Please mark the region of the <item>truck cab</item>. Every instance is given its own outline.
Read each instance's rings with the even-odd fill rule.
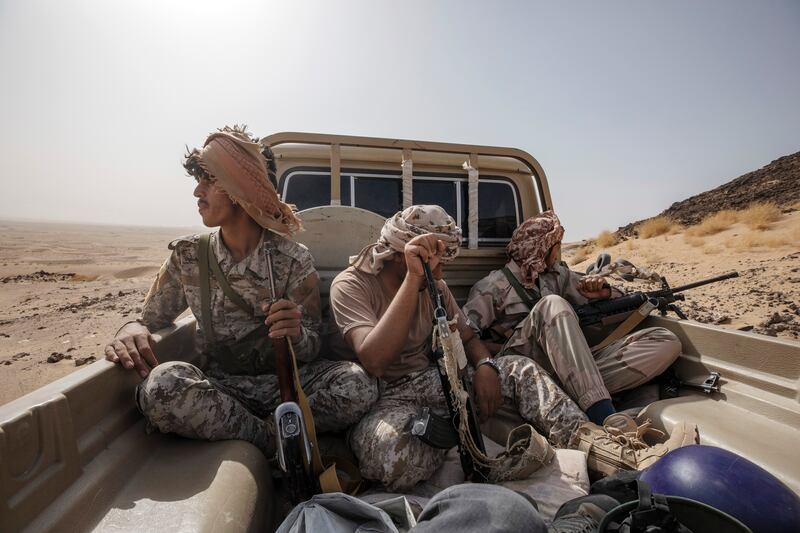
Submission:
[[[261,531],[273,529],[282,518],[268,460],[254,446],[242,441],[200,442],[156,433],[148,434],[132,399],[139,377],[102,360],[0,407],[0,528],[4,531],[161,531]],[[312,251],[320,278],[324,310],[332,278],[347,266],[349,257],[377,238],[385,218],[412,204],[441,204],[464,229],[461,255],[445,270],[445,280],[461,304],[475,282],[506,262],[505,248],[515,227],[530,216],[554,207],[543,169],[531,155],[519,149],[447,143],[303,133],[277,133],[261,140],[273,150],[279,194],[299,209],[306,231],[296,237]],[[800,464],[795,453],[800,444],[800,343],[718,328],[689,321],[651,315],[639,327],[663,326],[677,334],[684,349],[674,369],[683,380],[702,381],[712,370],[721,374],[721,391],[716,394],[682,390],[678,397],[654,402],[646,411],[656,427],[669,431],[679,419],[698,424],[702,443],[723,447],[752,460],[800,494]],[[195,318],[190,316],[155,334],[159,361],[197,361],[194,342]],[[509,418],[492,422],[484,430],[499,442],[516,421]]]

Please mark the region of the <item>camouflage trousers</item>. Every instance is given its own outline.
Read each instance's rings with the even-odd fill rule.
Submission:
[[[410,433],[411,420],[424,406],[439,414],[447,414],[447,408],[437,367],[431,366],[391,382],[379,381],[380,398],[369,413],[353,428],[350,437],[350,445],[358,459],[363,478],[381,481],[390,491],[403,491],[428,478],[442,465],[447,451],[429,446]],[[503,404],[518,412],[520,416],[548,438],[556,447],[573,447],[577,442],[576,429],[588,419],[580,409],[541,368],[528,358],[508,356],[497,360],[501,372]],[[470,368],[469,381],[474,372]]]
[[[503,355],[512,354],[530,357],[561,383],[566,391],[584,410],[600,400],[610,399],[610,395],[642,385],[663,372],[678,358],[681,348],[680,340],[671,332],[663,328],[646,328],[623,337],[594,353],[590,349],[572,306],[560,296],[549,295],[542,298],[534,307],[530,314],[517,326],[513,335],[503,348]]]
[[[254,376],[228,375],[211,371],[207,375],[193,365],[183,362],[169,362],[156,366],[136,390],[136,403],[150,425],[163,433],[175,433],[184,437],[212,441],[234,439],[249,441],[270,457],[275,453],[275,423],[271,414],[280,402],[277,376],[272,373]],[[367,413],[378,397],[377,381],[355,363],[318,360],[299,368],[299,377],[314,417],[317,433],[341,431],[358,421]]]

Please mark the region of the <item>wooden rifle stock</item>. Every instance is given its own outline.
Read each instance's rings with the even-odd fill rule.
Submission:
[[[318,480],[313,474],[310,442],[303,414],[299,404],[299,396],[296,385],[295,364],[290,350],[289,341],[286,337],[272,338],[281,403],[275,410],[276,436],[276,445],[279,465],[293,505],[308,500],[312,496],[321,492]],[[267,249],[266,255],[268,264],[270,291],[270,303],[274,304],[278,299],[275,291],[274,274],[271,249]]]
[[[298,397],[295,385],[294,370],[292,362],[287,339],[283,337],[272,339],[273,348],[275,353],[275,358],[276,372],[278,380],[281,402],[298,402]]]

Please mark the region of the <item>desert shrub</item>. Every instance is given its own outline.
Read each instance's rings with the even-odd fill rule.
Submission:
[[[676,225],[674,221],[668,217],[660,216],[642,222],[637,228],[639,238],[646,239],[669,233]]]
[[[739,220],[748,225],[751,229],[758,230],[763,230],[768,228],[774,222],[780,219],[782,214],[780,208],[773,203],[768,202],[753,205],[746,209],[739,212]]]
[[[725,244],[727,247],[739,250],[748,250],[756,248],[779,248],[791,244],[795,244],[800,242],[800,232],[797,229],[779,233],[771,232],[767,233],[751,232],[728,240]]]
[[[698,224],[687,229],[685,235],[695,237],[716,234],[728,228],[734,224],[739,220],[739,213],[733,210],[723,210],[706,217]]]
[[[585,260],[589,255],[590,246],[586,245],[576,249],[575,253],[569,261],[569,265],[575,265]]]
[[[607,248],[615,245],[617,241],[616,237],[610,232],[604,229],[598,236],[595,240],[596,245],[601,248]]]

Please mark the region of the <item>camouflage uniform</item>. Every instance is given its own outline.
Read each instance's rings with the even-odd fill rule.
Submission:
[[[404,491],[429,478],[444,462],[446,451],[431,447],[410,433],[411,420],[424,406],[443,416],[448,412],[437,368],[431,366],[390,382],[379,380],[380,398],[373,408],[352,430],[350,444],[359,460],[361,472],[365,478],[379,480],[391,491]],[[508,356],[497,360],[501,373],[501,387],[504,405],[511,407],[523,418],[544,434],[553,445],[560,447],[575,447],[578,441],[577,428],[588,419],[585,415],[548,375],[532,361],[524,357]],[[470,382],[475,371],[469,366],[468,377]]]
[[[498,342],[503,343],[502,355],[514,354],[530,357],[561,382],[568,393],[584,410],[598,401],[610,398],[610,394],[636,387],[659,375],[676,360],[680,353],[680,342],[674,334],[663,328],[646,328],[625,336],[593,354],[580,327],[572,305],[581,305],[589,301],[577,291],[580,275],[569,270],[564,262],[557,262],[552,268],[539,273],[536,287],[528,290],[536,297],[541,297],[531,311],[509,283],[502,270],[494,271],[474,285],[463,308],[473,327],[480,334],[489,334]],[[511,259],[506,265],[517,278],[521,277],[520,267]]]
[[[341,430],[359,420],[377,398],[377,387],[374,379],[355,363],[314,360],[319,352],[320,306],[317,275],[306,247],[265,230],[255,251],[237,264],[215,231],[211,236],[210,245],[230,285],[255,311],[253,318],[228,299],[212,275],[210,290],[211,324],[202,323],[197,235],[175,240],[168,246],[173,252],[162,267],[146,298],[140,322],[152,331],[168,326],[189,306],[197,319],[197,346],[204,364],[204,372],[189,363],[175,362],[158,365],[137,388],[137,404],[151,425],[163,432],[173,432],[187,437],[211,440],[238,439],[250,441],[269,455],[274,451],[274,423],[269,414],[279,402],[277,378],[274,374],[274,359],[260,304],[269,299],[269,271],[264,250],[272,246],[276,292],[297,304],[302,313],[301,338],[294,346],[301,380],[320,432]]]
[[[410,489],[418,482],[429,478],[444,461],[445,452],[429,446],[410,434],[410,420],[425,406],[441,414],[448,414],[438,370],[427,360],[431,347],[433,311],[427,290],[418,293],[405,343],[395,361],[384,369],[383,378],[379,380],[380,400],[352,430],[350,444],[359,461],[362,476],[380,481],[393,491]],[[385,261],[403,250],[406,243],[417,235],[431,233],[446,245],[441,262],[446,263],[455,258],[459,250],[461,230],[440,206],[420,205],[409,207],[387,220],[377,243],[364,248],[359,255],[351,258],[351,266],[339,274],[332,282],[330,296],[331,309],[340,339],[332,345],[350,348],[343,338],[354,328],[376,326],[385,315],[394,298],[385,291],[378,278]],[[544,434],[557,446],[577,446],[579,442],[578,427],[588,419],[576,404],[531,360],[521,357],[508,357],[499,363],[504,403],[516,409],[522,417]],[[457,318],[463,330],[467,322],[445,282],[439,281],[438,285],[449,316]]]

